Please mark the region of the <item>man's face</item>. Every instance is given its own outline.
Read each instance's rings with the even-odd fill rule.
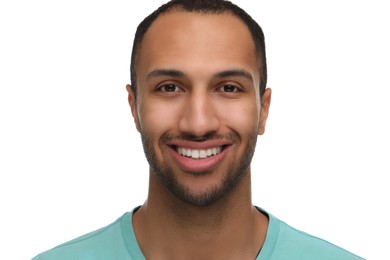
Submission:
[[[128,86],[130,103],[137,128],[141,134],[145,152],[152,173],[177,197],[183,201],[198,206],[207,205],[219,199],[231,190],[250,169],[250,162],[253,155],[258,134],[263,134],[271,94],[266,91],[264,104],[260,103],[259,84],[259,65],[256,58],[254,44],[248,29],[237,17],[228,14],[212,15],[203,15],[185,12],[173,12],[161,16],[154,22],[145,35],[138,57],[137,66],[138,87],[136,100]]]

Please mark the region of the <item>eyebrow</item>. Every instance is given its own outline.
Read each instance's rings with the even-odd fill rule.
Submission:
[[[252,75],[248,72],[244,70],[238,69],[227,69],[229,70],[224,70],[216,73],[212,76],[216,78],[237,77],[242,77],[252,82],[254,81]],[[145,78],[146,80],[150,80],[152,78],[167,76],[172,77],[181,78],[185,77],[185,73],[179,70],[173,69],[157,69],[148,73]]]
[[[185,77],[185,74],[181,71],[173,69],[158,69],[152,71],[146,75],[145,79],[148,80],[152,78],[160,77],[164,76],[175,77]]]
[[[214,77],[221,78],[229,77],[234,76],[236,76],[243,77],[252,82],[254,81],[252,75],[248,72],[244,70],[238,69],[229,69],[231,70],[226,70],[219,72],[214,75]]]

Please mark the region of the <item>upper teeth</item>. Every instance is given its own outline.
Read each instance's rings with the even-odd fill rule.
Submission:
[[[212,156],[217,154],[221,152],[222,148],[223,147],[218,147],[206,149],[195,149],[183,148],[179,147],[178,149],[178,153],[184,156],[185,156],[196,159],[200,158],[204,158]]]

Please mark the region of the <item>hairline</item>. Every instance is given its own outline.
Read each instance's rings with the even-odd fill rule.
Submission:
[[[260,79],[259,92],[261,97],[265,89],[265,85],[263,90],[262,88],[262,84],[266,85],[267,77],[266,60],[264,38],[263,34],[263,42],[264,46],[261,47],[259,43],[255,38],[255,33],[251,30],[250,26],[246,20],[242,17],[240,15],[229,9],[217,10],[187,10],[184,6],[180,5],[174,5],[163,11],[157,14],[141,35],[140,39],[135,39],[134,42],[133,51],[132,49],[133,62],[132,66],[134,71],[135,81],[139,81],[136,73],[136,69],[139,59],[145,36],[149,30],[151,26],[155,23],[158,18],[162,16],[177,12],[190,13],[202,15],[218,15],[227,14],[237,18],[248,30],[251,36],[252,41],[254,45],[254,50],[259,68],[259,75]],[[137,95],[137,82],[131,82],[131,87],[136,97]],[[147,17],[140,25],[148,18],[152,18],[153,13]],[[264,48],[264,55],[261,54],[262,49],[260,48]],[[263,70],[265,69],[265,78],[263,78]],[[244,10],[242,10],[245,14],[249,16]],[[262,34],[263,33],[261,27],[259,26]],[[130,72],[132,77],[132,69]],[[264,64],[265,68],[262,68]],[[137,47],[136,50],[134,47]]]

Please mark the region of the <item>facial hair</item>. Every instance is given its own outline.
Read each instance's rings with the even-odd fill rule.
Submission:
[[[172,169],[167,165],[158,161],[156,154],[153,147],[153,141],[150,135],[146,131],[141,131],[142,142],[145,154],[149,164],[151,172],[155,175],[170,192],[180,200],[191,205],[200,207],[210,205],[226,195],[236,186],[245,175],[253,157],[257,140],[257,131],[248,135],[248,141],[245,147],[246,147],[242,155],[229,163],[227,172],[219,184],[200,194],[192,192],[189,188],[178,181]],[[176,136],[167,133],[161,136],[159,143],[159,147],[163,147],[167,143],[173,140],[183,140],[196,141],[200,142],[212,139],[219,139],[226,140],[236,145],[242,141],[240,137],[236,132],[231,132],[227,134],[208,134],[202,137],[188,136]],[[188,173],[191,174],[198,175],[201,173]]]

